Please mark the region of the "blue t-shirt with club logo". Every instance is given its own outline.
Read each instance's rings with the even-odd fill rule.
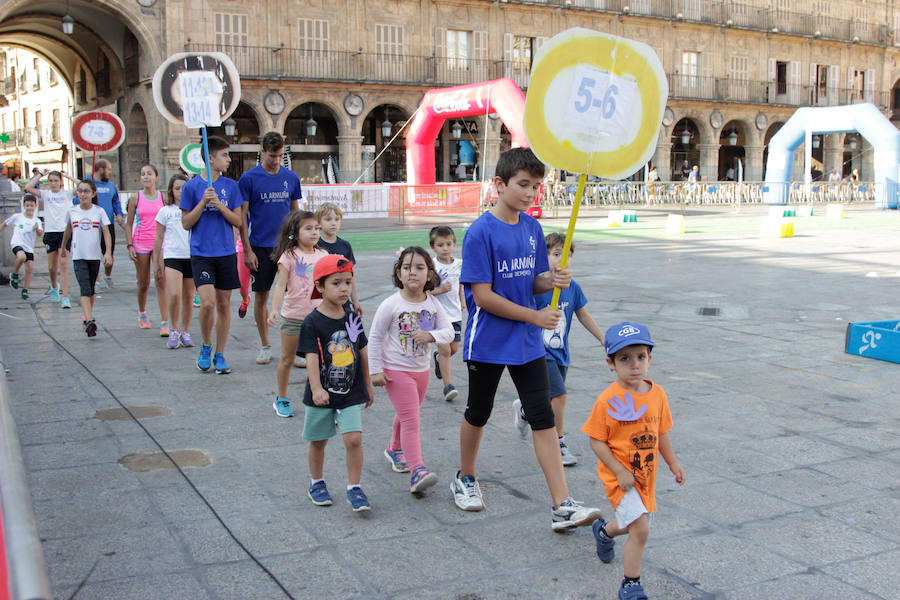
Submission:
[[[520,212],[518,224],[509,225],[488,212],[477,219],[468,230],[463,242],[462,255],[463,263],[460,281],[463,285],[468,313],[464,344],[464,360],[498,364],[517,365],[524,364],[544,356],[545,352],[540,328],[531,324],[507,319],[492,314],[476,306],[471,289],[472,283],[490,283],[494,292],[518,305],[535,309],[533,286],[535,277],[550,270],[542,228],[536,219]]]
[[[215,257],[237,254],[234,239],[234,230],[217,208],[207,204],[197,223],[190,230],[190,246],[191,256]],[[222,203],[230,210],[234,211],[240,208],[243,201],[237,182],[224,176],[219,176],[213,183],[213,187]],[[201,176],[197,176],[183,185],[180,208],[185,211],[191,211],[200,201],[207,187],[207,182]]]
[[[245,203],[249,203],[248,219],[249,239],[252,246],[273,247],[278,245],[278,236],[281,224],[290,212],[291,200],[301,200],[301,189],[299,177],[292,171],[280,166],[277,174],[269,174],[260,164],[242,175],[239,180],[239,186]]]

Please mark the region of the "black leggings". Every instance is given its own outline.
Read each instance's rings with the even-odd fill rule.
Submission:
[[[554,415],[550,401],[548,372],[545,357],[520,365],[508,365],[468,361],[469,391],[467,406],[464,415],[465,421],[476,427],[483,427],[488,421],[492,411],[496,392],[504,369],[508,368],[511,377],[518,392],[526,419],[533,430],[543,430],[555,427]]]

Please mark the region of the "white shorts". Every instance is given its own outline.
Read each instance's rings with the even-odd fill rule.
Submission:
[[[653,514],[647,510],[637,489],[633,487],[627,491],[625,495],[619,503],[615,511],[616,520],[620,529],[624,529],[639,518],[644,514],[648,514],[648,523],[652,521]]]

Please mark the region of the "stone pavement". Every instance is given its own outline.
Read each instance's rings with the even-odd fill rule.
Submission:
[[[328,445],[325,474],[337,503],[329,508],[314,507],[306,497],[306,446],[299,438],[303,418],[277,419],[272,411],[276,367],[254,365],[256,333],[251,319],[234,319],[227,353],[232,375],[201,374],[195,367],[196,351],[167,351],[156,332],[137,329],[133,270],[119,247],[115,290],[101,289],[96,305],[100,334],[90,341],[81,333],[79,310],[63,311],[36,292],[30,305],[7,288],[0,291],[0,342],[54,597],[87,599],[168,598],[614,598],[622,572],[620,539],[613,564],[598,562],[590,530],[551,533],[548,495],[531,448],[513,429],[510,402],[515,394],[508,379],[501,385],[494,417],[486,428],[479,464],[487,510],[467,514],[454,508],[447,485],[458,464],[458,433],[467,387],[457,376],[462,399],[445,404],[434,380],[422,412],[425,461],[442,479],[423,499],[409,496],[407,476],[392,473],[382,455],[394,413],[382,389],[364,417],[364,486],[375,507],[369,515],[354,514],[342,497],[346,474],[340,439]],[[898,319],[897,212],[874,213],[870,208],[850,211],[845,227],[822,230],[798,219],[797,238],[766,240],[742,233],[616,238],[578,245],[573,267],[601,327],[626,319],[647,323],[656,341],[650,376],[667,390],[675,422],[671,440],[688,476],[682,488],[663,467],[659,473],[658,508],[645,557],[643,580],[651,599],[897,599],[900,591],[900,365],[844,354],[844,333],[848,320]],[[597,343],[575,323],[567,425],[569,443],[581,462],[566,472],[575,498],[609,511],[586,437],[579,432],[596,396],[612,379]],[[183,468],[196,490],[174,469],[130,471],[118,462],[127,455],[159,451],[135,421],[99,420],[95,413],[117,404],[162,407],[139,422],[167,450],[201,450],[210,464]],[[389,293],[392,251],[359,253],[358,280],[368,323],[379,301]],[[35,292],[46,287],[45,253],[39,251]],[[298,399],[305,374],[294,369],[290,395]],[[717,213],[688,218],[696,222],[739,218]],[[756,219],[764,210],[745,207],[741,218]],[[875,224],[865,229],[850,226],[866,218]],[[209,505],[244,547],[235,543]],[[251,555],[278,579],[285,594]]]

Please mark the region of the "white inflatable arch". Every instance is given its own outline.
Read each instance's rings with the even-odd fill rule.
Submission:
[[[766,169],[764,199],[767,204],[784,204],[788,202],[788,190],[792,172],[794,153],[801,143],[805,143],[807,156],[806,165],[810,164],[812,134],[857,132],[869,142],[873,148],[874,175],[876,208],[898,208],[898,176],[900,165],[900,131],[871,103],[844,106],[828,107],[807,107],[798,109],[778,132],[770,139]],[[808,171],[804,180],[809,181]]]

